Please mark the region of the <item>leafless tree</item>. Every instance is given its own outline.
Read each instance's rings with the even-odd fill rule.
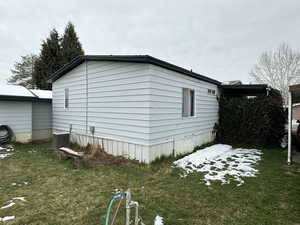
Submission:
[[[288,96],[288,86],[300,82],[300,52],[296,50],[291,49],[286,43],[283,43],[275,50],[267,52],[263,52],[259,58],[257,63],[251,71],[250,75],[255,82],[267,84],[273,88],[278,89],[281,93],[285,103],[287,106]]]
[[[33,79],[34,65],[35,61],[37,60],[37,56],[33,54],[28,54],[30,55],[21,56],[21,57],[20,61],[14,63],[14,69],[11,69],[11,71],[13,75],[8,79],[8,83],[12,84],[19,85],[29,88],[33,88],[35,87]]]

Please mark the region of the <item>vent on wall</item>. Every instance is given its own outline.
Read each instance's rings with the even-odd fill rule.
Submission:
[[[207,92],[209,95],[216,95],[216,91],[212,89],[208,89]]]

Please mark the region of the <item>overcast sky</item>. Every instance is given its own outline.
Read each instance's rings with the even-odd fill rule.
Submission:
[[[86,54],[148,54],[221,81],[232,80],[241,80],[246,83],[250,81],[248,74],[262,51],[274,49],[282,42],[288,43],[292,48],[300,49],[300,0],[187,0],[183,1],[167,0],[107,0],[83,1],[53,0],[49,1],[31,0],[0,0],[0,83],[6,83],[6,79],[11,75],[10,71],[13,67],[14,62],[22,55],[33,53],[39,54],[41,41],[47,37],[51,29],[56,28],[61,34],[68,21],[73,22]]]

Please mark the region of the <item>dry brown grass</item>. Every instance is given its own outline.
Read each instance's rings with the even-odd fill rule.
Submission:
[[[90,145],[90,144],[85,147],[81,149],[86,155],[86,161],[94,164],[107,165],[126,165],[128,162],[128,160],[121,156],[114,156],[106,152],[102,147],[97,145],[98,146]]]

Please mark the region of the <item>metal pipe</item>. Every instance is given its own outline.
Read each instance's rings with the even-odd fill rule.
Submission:
[[[131,202],[131,207],[135,207],[135,224],[133,225],[138,225],[139,220],[138,209],[139,206],[138,202],[132,201]]]
[[[86,124],[86,134],[88,134],[88,63],[86,59],[85,61],[85,78],[86,86],[85,84],[86,92],[86,107],[85,105],[86,111],[85,115],[86,119],[85,117],[86,121],[85,120]],[[88,143],[88,138],[87,141]]]
[[[125,224],[128,225],[130,225],[130,210],[131,196],[131,192],[129,188],[125,193],[126,199],[126,220]]]

